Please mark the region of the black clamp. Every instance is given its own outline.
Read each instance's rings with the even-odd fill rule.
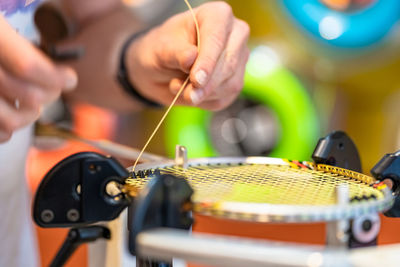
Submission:
[[[122,194],[111,194],[109,187],[115,185],[114,187],[124,183],[125,179],[129,175],[126,169],[122,166],[114,159],[110,157],[106,157],[94,152],[83,152],[71,156],[60,162],[49,171],[42,181],[36,193],[33,209],[33,217],[35,222],[42,227],[73,227],[85,225],[101,221],[109,221],[115,219],[131,201]]]
[[[193,191],[187,181],[183,178],[176,177],[172,175],[157,175],[151,180],[135,199],[133,204],[128,208],[129,249],[132,255],[137,255],[136,244],[136,238],[139,233],[143,231],[163,227],[189,230],[193,222],[191,214],[191,198]]]
[[[387,154],[372,168],[371,173],[378,180],[382,181],[386,179],[390,179],[393,183],[392,190],[394,193],[395,198],[395,202],[391,209],[390,209],[383,214],[389,217],[400,217],[400,151],[391,154]]]
[[[312,155],[314,162],[318,164],[325,164],[351,170],[358,172],[362,172],[360,156],[358,151],[354,143],[351,139],[345,132],[340,131],[336,131],[331,133],[325,137],[320,139]]]
[[[390,179],[394,182],[393,183],[392,191],[396,192],[399,188],[400,180],[400,151],[391,154],[387,154],[371,169],[371,173],[376,179],[381,180]]]

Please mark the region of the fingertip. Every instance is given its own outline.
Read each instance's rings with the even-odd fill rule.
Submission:
[[[208,81],[208,73],[203,69],[198,69],[200,70],[195,70],[191,75],[191,81],[194,85],[196,88],[200,88],[205,87]]]
[[[78,76],[76,72],[72,68],[63,66],[58,68],[61,74],[62,80],[62,86],[65,92],[66,91],[71,91],[77,87],[78,81]]]
[[[192,84],[191,83],[187,85],[183,93],[183,97],[185,105],[195,105],[198,103],[194,103],[197,100],[195,96],[194,95],[193,91],[195,90]],[[194,99],[195,101],[193,101]]]
[[[179,79],[175,78],[177,79],[172,79],[169,85],[170,92],[174,95],[176,95],[179,91],[183,84],[183,82]]]
[[[190,99],[192,103],[192,104],[197,105],[201,103],[204,99],[205,94],[203,89],[201,88],[192,88],[192,89],[189,93]]]

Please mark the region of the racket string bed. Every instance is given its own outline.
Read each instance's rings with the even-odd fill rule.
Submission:
[[[158,169],[161,174],[171,174],[185,178],[191,185],[195,192],[193,199],[193,203],[242,202],[275,204],[290,205],[309,205],[313,206],[326,205],[332,205],[336,203],[335,188],[340,184],[348,184],[350,193],[350,198],[354,200],[381,199],[385,196],[381,191],[371,186],[375,181],[372,177],[346,170],[323,165],[312,165],[314,169],[295,167],[291,165],[238,164],[207,164],[205,165],[193,165],[186,169],[175,166]],[[139,178],[126,180],[127,184],[141,189],[153,175],[147,176],[142,174]],[[154,170],[147,173],[153,174]]]

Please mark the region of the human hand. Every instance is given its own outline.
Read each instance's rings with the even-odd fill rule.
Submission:
[[[197,36],[194,21],[189,11],[172,17],[160,26],[152,30],[132,43],[127,52],[126,63],[131,81],[141,95],[165,105],[169,105],[188,75],[190,75],[190,83],[177,103],[185,105],[195,105],[202,108],[213,110],[218,110],[224,108],[233,102],[242,89],[245,67],[249,54],[247,43],[249,32],[249,27],[245,22],[235,18],[229,5],[224,2],[211,2],[194,9],[195,14],[199,24],[201,45],[198,52],[196,44]]]
[[[0,41],[0,143],[8,140],[14,131],[35,121],[39,116],[41,107],[57,99],[62,92],[71,90],[77,85],[77,75],[72,69],[64,66],[55,65],[40,51],[11,28],[4,18],[0,16],[0,30],[1,34]]]

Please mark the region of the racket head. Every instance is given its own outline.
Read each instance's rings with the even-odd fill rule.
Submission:
[[[393,203],[393,197],[391,191],[384,186],[376,186],[376,180],[372,177],[348,170],[325,165],[318,165],[308,162],[292,162],[284,159],[265,157],[216,157],[214,158],[202,158],[188,160],[188,167],[184,169],[171,160],[157,163],[146,163],[137,166],[135,170],[136,178],[126,180],[126,183],[141,188],[154,176],[152,175],[156,170],[162,174],[166,173],[186,178],[194,190],[193,201],[193,211],[203,215],[212,216],[220,218],[264,223],[269,222],[283,223],[284,222],[297,223],[331,221],[346,219],[351,219],[370,213],[382,212],[390,208]],[[338,203],[336,199],[336,188],[340,185],[347,185],[349,192],[349,201],[345,203]]]

